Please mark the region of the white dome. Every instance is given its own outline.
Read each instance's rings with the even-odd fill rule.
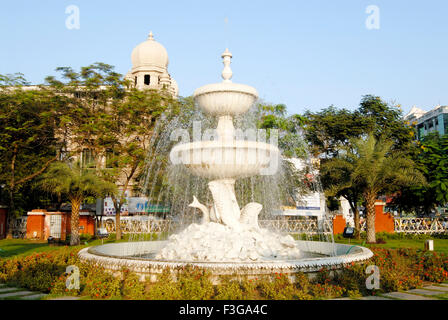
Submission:
[[[159,43],[154,40],[152,32],[151,32],[147,40],[136,47],[133,51],[131,56],[133,68],[146,67],[146,66],[151,67],[167,68],[169,63],[168,54],[165,48]]]

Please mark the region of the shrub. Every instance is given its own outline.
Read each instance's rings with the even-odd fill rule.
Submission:
[[[67,266],[79,263],[76,252],[80,249],[61,248],[61,250],[49,253],[35,253],[27,256],[4,260],[0,262],[0,278],[2,282],[7,282],[11,284],[32,290],[44,292],[50,292],[52,285],[65,271]]]
[[[121,290],[122,280],[108,272],[106,272],[103,268],[93,265],[89,265],[87,273],[81,272],[81,281],[85,284],[82,288],[82,294],[87,295],[94,299],[117,299],[121,297]]]
[[[125,299],[136,300],[141,300],[145,299],[145,286],[144,282],[140,281],[140,277],[136,274],[131,272],[127,269],[125,269],[121,272],[123,273],[122,294]]]
[[[288,276],[281,273],[275,273],[273,277],[265,277],[258,283],[258,287],[260,291],[261,296],[267,299],[272,300],[283,300],[304,299],[308,299],[308,294],[303,290],[298,289],[294,282],[293,284],[288,277]]]
[[[146,298],[153,300],[178,300],[182,298],[180,291],[179,286],[177,282],[173,280],[173,278],[170,268],[165,268],[158,279],[158,281],[154,283],[146,282]]]
[[[366,289],[366,266],[375,265],[380,269],[380,291],[386,292],[411,289],[422,285],[423,281],[440,282],[448,280],[448,255],[413,249],[390,249],[371,247],[375,257],[363,264],[350,264],[337,272],[325,269],[320,270],[314,279],[310,280],[307,275],[300,273],[295,274],[295,281],[291,281],[286,274],[277,273],[257,279],[249,279],[236,275],[221,278],[220,284],[212,285],[210,272],[190,266],[176,270],[164,269],[156,283],[140,281],[139,276],[123,268],[120,278],[107,272],[101,266],[80,262],[76,256],[79,249],[66,247],[50,253],[35,253],[30,255],[0,260],[0,281],[25,288],[58,295],[71,295],[88,296],[94,299],[151,299],[155,300],[206,299],[232,300],[255,299],[278,299],[283,300],[326,299],[344,296],[357,297],[363,294],[377,294]],[[67,276],[65,272],[68,265],[75,265],[79,267],[80,275],[80,290],[67,290],[66,285]]]
[[[217,286],[216,290],[216,294],[214,298],[214,299],[221,300],[243,300],[245,297],[245,293],[241,283],[237,280],[232,280],[224,276],[221,280],[220,284]]]
[[[206,300],[211,298],[214,294],[214,287],[210,279],[211,273],[203,269],[190,266],[186,266],[178,275],[178,279],[177,279],[182,298],[186,300]]]

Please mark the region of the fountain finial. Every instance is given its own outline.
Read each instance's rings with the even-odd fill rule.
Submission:
[[[222,55],[223,60],[224,68],[222,72],[222,78],[224,79],[223,83],[224,82],[230,83],[233,75],[233,73],[230,67],[232,55],[228,49],[227,47],[225,51]]]

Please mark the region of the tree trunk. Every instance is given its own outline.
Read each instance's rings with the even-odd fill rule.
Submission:
[[[118,207],[116,210],[116,220],[115,224],[116,234],[116,240],[121,240],[122,237],[121,232],[121,224],[120,220],[121,216],[120,213],[121,209],[121,205],[119,209]]]
[[[360,239],[361,228],[360,225],[360,217],[356,202],[351,201],[347,199],[352,210],[354,215],[354,221],[355,235],[356,239]]]
[[[9,203],[10,201],[9,206],[7,213],[7,220],[6,224],[7,228],[7,232],[6,239],[11,239],[13,238],[14,218],[15,213],[13,212],[15,211],[14,204],[14,192],[10,187],[9,194],[9,198],[10,196]]]
[[[79,225],[79,216],[80,208],[82,201],[82,199],[72,199],[71,202],[72,209],[71,214],[71,231],[70,244],[71,246],[75,246],[80,244]]]
[[[367,236],[367,240],[366,238],[367,243],[376,243],[375,219],[375,209],[376,195],[373,193],[368,193],[365,195],[366,207],[366,212]]]
[[[357,208],[355,208],[354,211],[354,216],[355,232],[355,236],[358,241],[361,237],[361,231],[360,220],[360,216],[359,212]]]

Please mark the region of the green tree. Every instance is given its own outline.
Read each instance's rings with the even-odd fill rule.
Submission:
[[[71,124],[70,131],[71,135],[70,150],[79,156],[87,151],[94,160],[89,165],[101,172],[109,181],[118,183],[117,193],[111,194],[116,213],[116,238],[121,240],[120,215],[122,206],[126,203],[126,194],[132,188],[134,192],[139,190],[138,179],[142,176],[146,158],[152,146],[151,142],[156,122],[162,114],[172,114],[179,111],[182,104],[179,100],[174,98],[167,90],[138,90],[129,86],[129,82],[123,79],[122,75],[115,72],[112,66],[102,63],[97,63],[81,68],[79,73],[70,68],[58,68],[64,81],[57,80],[53,77],[48,77],[47,81],[57,92],[64,92],[71,96],[71,112],[68,117]]]
[[[402,152],[403,156],[410,158],[415,154],[415,146],[413,142],[414,130],[403,121],[400,106],[392,105],[385,102],[379,97],[371,95],[367,95],[362,98],[358,110],[338,109],[332,106],[315,113],[308,111],[304,115],[306,119],[305,126],[305,134],[312,154],[316,157],[321,157],[321,181],[327,195],[331,197],[344,197],[348,202],[354,214],[355,229],[358,237],[360,231],[358,205],[362,198],[362,194],[357,186],[350,180],[349,167],[346,172],[332,170],[326,163],[333,158],[338,156],[341,151],[350,148],[351,141],[362,137],[372,132],[377,139],[383,137],[393,142],[392,148]]]
[[[267,129],[268,137],[270,136],[270,130],[274,129],[278,130],[278,146],[282,151],[284,156],[289,157],[306,157],[307,155],[305,142],[302,136],[303,127],[306,120],[302,116],[297,114],[291,115],[287,115],[287,107],[283,104],[268,104],[261,102],[259,102],[256,107],[256,113],[257,127],[260,129]]]
[[[348,177],[344,179],[346,183],[340,185],[336,184],[331,185],[336,189],[349,187],[359,191],[362,195],[365,202],[367,222],[367,243],[376,243],[375,230],[375,202],[378,196],[384,192],[390,192],[395,191],[404,186],[410,186],[425,183],[425,179],[418,169],[417,170],[413,161],[404,155],[404,153],[393,149],[393,140],[376,139],[374,135],[371,134],[366,137],[352,140],[349,147],[345,148],[343,153],[341,152],[339,156],[328,161],[327,166],[327,170],[334,170]]]
[[[81,206],[88,197],[101,197],[112,194],[116,192],[116,188],[115,184],[109,182],[97,175],[94,170],[82,168],[79,162],[72,163],[54,162],[49,168],[40,178],[37,183],[37,187],[43,190],[56,195],[65,195],[71,204],[71,232],[70,245],[79,245],[80,241],[79,230],[79,214]]]
[[[340,149],[344,147],[348,143],[350,139],[359,137],[365,133],[371,121],[358,112],[353,112],[346,109],[339,109],[332,106],[315,113],[309,111],[305,112],[304,117],[306,118],[305,129],[305,137],[310,145],[310,150],[314,157],[323,156],[326,158],[330,158],[338,155]]]
[[[324,159],[321,163],[321,168],[320,173],[321,181],[325,189],[326,196],[330,198],[338,198],[342,197],[347,200],[353,213],[354,217],[355,236],[359,240],[361,231],[360,222],[360,214],[358,208],[358,204],[361,200],[362,192],[356,182],[352,180],[352,176],[351,173],[354,167],[353,159],[346,157],[345,160],[344,166],[338,166],[337,161],[338,157],[330,159]]]
[[[401,150],[407,154],[414,149],[409,145],[413,144],[415,132],[413,127],[407,125],[403,119],[402,114],[401,106],[387,103],[377,96],[371,95],[364,95],[356,112],[362,118],[366,119],[365,124],[364,133],[373,132],[377,139],[383,138],[391,140],[393,143],[392,149]]]
[[[15,217],[23,213],[24,207],[16,205],[22,189],[34,179],[44,172],[49,165],[61,156],[60,151],[64,144],[65,136],[60,117],[66,110],[66,97],[55,95],[51,91],[41,88],[26,90],[22,87],[26,82],[22,75],[0,76],[0,183],[5,186],[6,192],[1,199],[9,204],[8,217],[8,237],[12,237],[12,225]]]
[[[403,188],[394,198],[392,202],[392,206],[400,210],[409,211],[416,211],[420,213],[429,214],[439,206],[445,206],[448,202],[448,135],[440,136],[436,133],[425,136],[419,144],[419,152],[415,157],[415,161],[418,167],[422,172],[427,180],[428,184],[407,188]]]

